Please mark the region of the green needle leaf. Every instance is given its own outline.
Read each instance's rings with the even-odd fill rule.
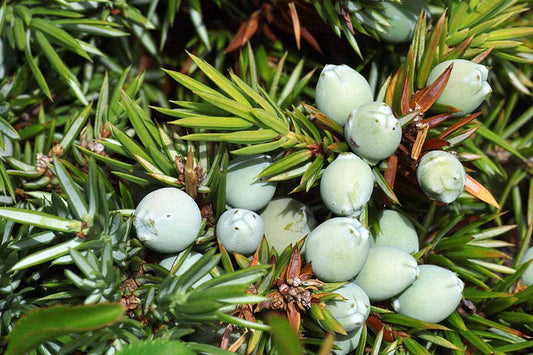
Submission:
[[[406,347],[411,353],[421,355],[430,355],[431,353],[425,348],[420,344],[413,339],[409,337],[404,339],[404,343]]]
[[[266,177],[272,175],[279,174],[288,170],[293,167],[310,159],[313,155],[312,151],[305,149],[303,149],[288,155],[264,169],[256,178]]]
[[[220,109],[230,113],[247,120],[257,125],[257,122],[250,112],[251,108],[238,102],[225,97],[219,94],[212,94],[207,92],[199,91],[193,91],[194,94],[200,97],[209,103],[215,106]]]
[[[25,257],[15,264],[9,271],[15,271],[24,269],[47,262],[48,261],[53,260],[61,256],[68,254],[70,249],[78,248],[85,240],[77,237],[73,239],[36,252]]]
[[[227,314],[220,311],[216,311],[215,313],[219,319],[225,322],[232,323],[245,328],[255,329],[265,331],[270,331],[272,330],[270,326],[266,324],[259,322],[250,321]]]
[[[274,113],[260,109],[252,109],[251,112],[258,120],[261,123],[267,127],[272,129],[281,135],[286,135],[289,133],[289,129],[288,124],[278,117]]]
[[[442,337],[433,334],[429,332],[422,332],[416,334],[416,337],[425,340],[434,344],[454,350],[460,351],[461,349],[456,346],[452,343]]]
[[[199,82],[187,75],[179,72],[163,69],[161,69],[179,83],[187,88],[192,91],[196,91],[208,93],[225,97],[219,93],[215,90],[206,85]]]
[[[7,190],[9,193],[14,202],[16,200],[16,196],[12,181],[8,175],[8,172],[5,167],[4,162],[0,162],[0,183],[2,186],[2,190]]]
[[[206,28],[205,23],[204,25],[202,14],[194,6],[190,6],[189,9],[190,18],[195,28],[198,35],[208,50],[211,50],[211,46],[209,40],[209,35]]]
[[[483,125],[480,125],[477,130],[476,133],[482,136],[497,145],[498,145],[511,153],[521,160],[525,160],[525,157],[516,149],[513,146],[500,136],[487,128]]]
[[[426,322],[403,315],[392,313],[388,313],[386,314],[382,314],[381,317],[384,322],[389,322],[395,324],[412,327],[418,329],[426,329],[447,330],[451,330],[446,327],[439,324],[435,324]]]
[[[183,343],[183,342],[166,338],[159,338],[150,340],[136,341],[123,348],[117,355],[164,355],[171,354],[194,355],[197,354]]]
[[[116,139],[117,139],[127,152],[128,156],[129,154],[132,159],[136,155],[151,163],[152,165],[156,165],[147,153],[146,153],[144,149],[139,146],[135,141],[117,127],[110,124],[111,130]]]
[[[484,354],[494,354],[493,349],[479,336],[473,332],[469,330],[460,316],[457,312],[453,312],[447,319],[465,339],[473,345],[480,351]]]
[[[269,90],[269,96],[273,98],[276,97],[277,92],[280,78],[282,73],[283,69],[288,53],[287,51],[279,61]]]
[[[74,141],[78,136],[81,131],[85,125],[91,112],[92,104],[91,102],[82,112],[75,117],[73,122],[70,125],[59,144],[63,147],[65,153],[67,152]]]
[[[50,44],[46,38],[44,34],[39,31],[35,31],[35,36],[37,41],[39,45],[50,62],[54,68],[67,84],[71,89],[75,95],[80,101],[84,106],[88,105],[88,102],[85,97],[81,90],[80,85],[76,77],[72,74],[68,68],[63,62],[57,53]]]
[[[262,143],[270,141],[275,139],[279,136],[275,131],[268,129],[258,129],[260,130],[242,131],[235,132],[229,133],[204,133],[190,134],[181,138],[186,140],[203,141],[201,140],[210,141],[222,141],[232,143],[249,144]]]
[[[197,57],[192,54],[188,53],[190,57],[194,62],[216,85],[230,96],[236,101],[243,106],[248,108],[252,108],[248,101],[234,85],[230,80],[209,64],[201,59]]]
[[[279,148],[287,142],[287,138],[282,138],[273,142],[252,145],[231,151],[232,154],[239,155],[251,155],[260,154],[273,151]]]
[[[299,79],[303,69],[304,61],[305,60],[300,60],[292,72],[286,84],[277,100],[277,105],[282,105],[285,99],[289,97],[289,95],[294,95],[295,87]]]
[[[62,163],[56,158],[54,161],[54,166],[56,175],[64,191],[66,196],[65,196],[69,203],[69,205],[77,218],[84,221],[88,214],[88,210],[87,203],[84,197],[81,193],[79,189],[65,169]]]
[[[80,232],[82,228],[82,222],[80,221],[63,218],[42,212],[9,207],[0,207],[0,217],[19,223],[24,224],[31,225],[47,229],[64,232],[69,232],[73,233]]]
[[[397,197],[394,192],[385,179],[381,173],[378,168],[374,167],[372,170],[376,182],[380,188],[390,200],[399,205],[401,205]]]
[[[65,31],[49,22],[45,20],[37,18],[33,18],[31,21],[30,26],[31,29],[44,33],[52,38],[61,44],[67,49],[89,60],[91,60],[90,56],[83,50],[78,42],[69,34]]]
[[[84,33],[91,34],[96,36],[109,37],[119,37],[128,36],[129,34],[112,27],[108,26],[92,24],[88,22],[83,23],[83,20],[78,20],[72,20],[81,22],[79,23],[66,23],[70,20],[65,20],[55,21],[56,24],[63,28]],[[112,24],[109,22],[101,22],[101,21],[97,23]]]
[[[8,122],[2,118],[0,116],[0,133],[10,138],[15,139],[19,139],[21,138],[17,130]]]
[[[32,72],[37,83],[45,95],[52,101],[51,93],[47,83],[44,77],[37,64],[37,62],[32,56],[31,52],[31,48],[29,40],[29,35],[27,38],[27,45],[24,54],[27,62]]]
[[[492,41],[510,39],[514,39],[516,38],[529,36],[533,34],[533,27],[514,27],[510,28],[505,28],[496,30],[489,32],[489,39]]]
[[[137,135],[145,147],[149,148],[152,147],[163,146],[156,126],[147,116],[140,106],[131,99],[125,91],[122,91],[122,104]]]
[[[26,32],[24,26],[23,21],[20,17],[16,16],[14,22],[14,26],[13,28],[16,46],[18,50],[23,51],[25,50],[26,43],[25,39],[26,35]]]
[[[105,304],[78,306],[66,306],[64,305],[47,308],[38,309],[29,313],[21,318],[16,324],[11,333],[6,355],[24,354],[30,351],[42,343],[73,332],[83,333],[108,326],[121,320],[124,312],[124,307],[119,304],[110,304]]]
[[[131,171],[134,167],[134,165],[125,162],[121,160],[117,160],[109,157],[98,154],[82,147],[78,145],[75,145],[77,149],[81,150],[84,153],[94,158],[103,162],[110,167],[123,169]]]
[[[106,70],[100,91],[96,108],[94,123],[95,137],[100,139],[101,135],[103,126],[106,121],[107,121],[109,104],[109,93],[108,74]]]
[[[268,317],[267,323],[272,327],[273,345],[279,354],[292,355],[298,355],[304,353],[303,348],[296,332],[292,329],[290,324],[284,317],[272,315]]]
[[[192,342],[188,342],[187,345],[189,348],[194,350],[198,352],[198,353],[202,353],[216,355],[234,355],[235,353],[236,352],[231,352],[214,345],[205,344]],[[152,355],[152,353],[148,353],[145,355]],[[133,355],[137,355],[137,353],[135,354],[131,354]],[[164,353],[167,354],[169,353]],[[160,354],[163,355],[165,354]]]
[[[183,127],[203,129],[224,130],[239,130],[252,128],[254,125],[248,121],[238,117],[233,117],[223,116],[219,117],[215,116],[196,116],[192,117],[187,117],[176,120],[168,123],[178,125]]]

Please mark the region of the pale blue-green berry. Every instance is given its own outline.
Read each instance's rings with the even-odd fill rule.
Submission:
[[[349,117],[345,125],[345,138],[351,149],[358,155],[371,164],[375,164],[381,160],[388,158],[398,147],[400,143],[402,135],[402,129],[399,120],[397,120],[389,106],[382,102],[372,102],[361,106],[354,110]]]
[[[371,169],[368,164],[356,155],[352,153],[341,153],[324,171],[320,183],[320,192],[323,202],[329,210],[338,215],[345,216],[356,216],[360,214],[369,200],[372,194],[374,183],[374,177]]]
[[[486,66],[462,59],[453,59],[441,63],[435,66],[431,71],[427,80],[427,85],[432,84],[453,62],[453,68],[446,86],[439,97],[436,103],[454,107],[460,110],[456,115],[467,114],[472,112],[478,108],[492,90],[487,81],[488,75],[488,70]]]
[[[369,232],[357,219],[349,217],[336,217],[328,220],[318,226],[310,233],[305,243],[304,254],[307,261],[312,263],[313,273],[320,279],[327,282],[341,282],[353,279],[359,272],[363,266],[367,258],[370,247],[370,236]]]
[[[13,156],[14,148],[13,144],[11,140],[11,139],[6,136],[3,136],[3,147],[4,148],[0,147],[0,157],[6,157]]]
[[[425,322],[436,323],[440,322],[448,317],[454,311],[461,301],[464,284],[453,272],[442,267],[431,265],[419,265],[419,277],[397,298],[393,301],[392,305],[396,312]]]
[[[379,231],[375,239],[371,239],[371,246],[389,246],[398,248],[410,254],[415,253],[419,251],[419,242],[416,230],[407,217],[396,211],[392,210],[383,210],[378,216]]]
[[[138,205],[135,211],[133,223],[138,237],[146,247],[158,252],[167,253],[175,253],[185,249],[194,242],[202,226],[202,218],[201,213],[195,201],[186,193],[176,188],[169,187],[156,190],[145,196]]]
[[[367,319],[370,312],[370,301],[368,297],[361,287],[350,281],[349,283],[332,292],[339,294],[346,299],[344,300],[328,301],[328,309],[334,317],[343,327],[346,332],[351,332],[361,327]]]
[[[373,101],[371,89],[366,79],[356,71],[346,65],[332,65],[328,64],[323,69],[320,75],[315,92],[315,98],[318,109],[343,127],[351,112],[360,105]]]
[[[522,283],[526,285],[527,286],[533,285],[533,262],[526,270],[522,275],[521,278]],[[523,264],[532,259],[533,259],[533,247],[530,247],[526,252],[523,257],[520,263],[521,264]]]
[[[284,249],[290,245],[294,245],[310,233],[317,223],[309,207],[302,203],[292,198],[275,198],[267,205],[265,209],[261,211],[260,215],[265,225],[265,236],[269,246],[274,248],[280,254]]]
[[[421,10],[425,8],[425,2],[422,0],[405,0],[400,4],[385,1],[381,3],[383,8],[382,15],[390,25],[390,27],[386,27],[384,32],[378,31],[378,35],[383,41],[394,43],[402,43],[410,41],[413,36],[415,26]]]
[[[265,231],[265,226],[261,217],[254,212],[244,209],[230,209],[222,214],[219,219],[216,226],[216,236],[227,251],[231,252],[235,252],[246,255],[252,254],[260,244]]]
[[[232,208],[243,208],[253,211],[257,211],[266,206],[273,197],[276,190],[276,182],[269,182],[256,178],[264,169],[271,165],[271,160],[269,156],[265,155],[257,155],[255,156],[241,156],[230,161],[227,169],[226,182],[226,201]]]
[[[175,272],[174,274],[178,276],[183,274],[197,262],[203,255],[194,251],[190,251],[185,257],[181,264]],[[174,266],[174,265],[178,264],[183,257],[186,251],[182,251],[177,255],[170,256],[161,260],[159,264],[170,271]],[[195,288],[203,283],[212,279],[212,276],[208,273],[191,286]]]
[[[365,264],[355,279],[355,283],[361,287],[372,301],[382,301],[397,295],[407,288],[416,278],[419,271],[417,262],[411,255],[400,249],[393,247],[374,247],[370,249],[368,257]]]
[[[456,200],[465,189],[466,181],[466,173],[462,164],[455,156],[450,153],[442,151],[431,151],[423,156],[419,163],[417,171],[417,176],[419,184],[424,193],[431,199],[446,203],[450,203]]]
[[[360,327],[355,330],[347,333],[346,335],[336,334],[335,339],[334,345],[340,349],[332,349],[333,354],[338,355],[346,355],[354,351],[358,347],[359,343],[364,327]]]

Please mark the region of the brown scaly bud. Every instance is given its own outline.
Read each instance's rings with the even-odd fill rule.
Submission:
[[[50,152],[50,155],[53,156],[61,157],[63,155],[64,151],[64,147],[63,147],[59,144],[55,144],[52,148]]]

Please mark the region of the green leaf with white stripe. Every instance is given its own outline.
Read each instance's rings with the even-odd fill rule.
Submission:
[[[81,90],[79,82],[76,77],[72,74],[68,68],[63,62],[57,53],[50,44],[46,38],[44,34],[39,31],[35,31],[35,37],[37,41],[43,52],[46,56],[56,71],[72,90],[74,94],[80,101],[84,106],[88,105],[88,102]]]
[[[45,95],[52,101],[51,93],[47,83],[41,71],[38,66],[37,62],[32,56],[30,43],[29,41],[31,37],[27,36],[26,41],[26,48],[24,52],[25,57],[28,64],[30,68],[37,83]]]
[[[81,220],[85,220],[88,215],[88,210],[87,203],[84,197],[81,193],[79,189],[65,169],[62,163],[56,158],[54,162],[55,173],[59,181],[64,193],[66,198],[69,203],[69,206],[76,217]]]
[[[258,178],[265,177],[282,173],[312,158],[313,154],[310,150],[304,149],[288,155],[281,159],[277,161],[263,170],[257,177]]]
[[[8,207],[0,207],[0,217],[22,224],[31,225],[50,230],[73,233],[80,232],[82,228],[82,222],[77,220],[68,219],[42,212],[24,209]]]
[[[63,147],[65,154],[69,150],[71,146],[85,125],[88,119],[91,112],[92,104],[91,102],[86,108],[75,117],[73,121],[68,128],[59,144]]]
[[[59,43],[65,48],[81,56],[86,59],[91,60],[90,56],[83,50],[78,42],[69,34],[65,31],[59,27],[54,25],[48,21],[38,18],[33,18],[30,23],[30,28],[34,30],[39,31],[49,36]]]
[[[248,101],[238,89],[234,85],[230,80],[223,75],[216,69],[206,62],[192,54],[188,53],[190,57],[194,62],[200,69],[205,74],[221,89],[225,92],[235,100],[245,107],[252,108],[252,107]]]
[[[196,116],[192,117],[187,117],[176,120],[168,123],[173,124],[183,127],[202,129],[225,130],[239,130],[252,128],[254,125],[248,121],[238,117],[224,116]]]

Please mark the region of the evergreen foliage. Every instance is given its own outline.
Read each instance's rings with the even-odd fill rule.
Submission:
[[[375,99],[387,103],[401,123],[403,135],[398,151],[372,168],[376,184],[371,201],[358,219],[375,235],[379,230],[377,215],[385,208],[398,210],[415,225],[421,248],[414,256],[420,264],[435,264],[455,272],[465,284],[462,301],[454,313],[437,325],[395,313],[389,301],[375,303],[363,328],[355,354],[527,354],[533,347],[533,288],[519,279],[532,262],[522,263],[533,232],[533,16],[531,0],[429,0],[419,15],[411,43],[391,44],[380,39],[392,24],[384,14],[384,3],[402,4],[401,0],[190,0],[148,1],[140,0],[56,1],[6,0],[0,10],[0,352],[42,354],[83,352],[92,354],[187,353],[328,354],[345,331],[327,308],[327,302],[342,299],[335,291],[344,283],[326,283],[313,276],[312,267],[300,254],[304,241],[277,253],[265,239],[252,257],[227,252],[217,241],[214,230],[219,216],[226,210],[225,185],[228,162],[234,157],[269,153],[274,162],[257,177],[278,182],[277,195],[293,197],[311,206],[320,223],[332,216],[320,201],[319,188],[322,172],[340,153],[350,151],[341,126],[315,107],[314,90],[323,65],[347,63],[367,78]],[[199,205],[204,220],[199,236],[170,271],[157,264],[166,256],[146,249],[136,237],[132,221],[136,205],[147,193],[162,187],[175,187],[186,191]],[[442,61],[461,58],[488,65],[492,94],[475,113],[456,117],[453,108],[435,103],[451,75],[448,69],[432,85],[426,82],[432,68]],[[415,168],[423,152],[442,149],[455,152],[467,170],[466,192],[449,205],[429,200],[419,189]],[[182,275],[173,274],[193,250],[204,255]],[[211,279],[198,285],[198,281],[209,274]]]

